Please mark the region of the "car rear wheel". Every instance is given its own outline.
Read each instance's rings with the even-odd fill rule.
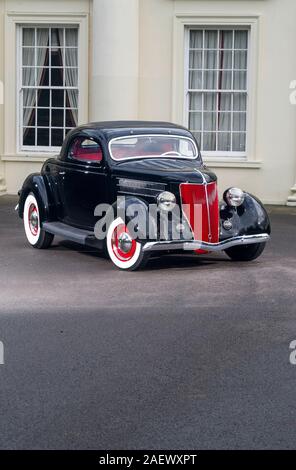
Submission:
[[[264,250],[266,243],[258,243],[256,244],[247,245],[241,246],[235,246],[225,250],[226,253],[232,260],[237,261],[250,261],[254,260],[260,256]]]
[[[114,265],[121,269],[131,271],[143,268],[148,260],[148,256],[143,251],[142,245],[130,236],[128,229],[123,220],[118,216],[110,225],[107,231],[107,240],[106,238],[107,251],[110,258]]]
[[[23,216],[24,227],[26,236],[29,243],[32,247],[40,249],[44,249],[49,247],[53,241],[54,235],[44,231],[41,226],[40,212],[38,203],[36,198],[34,194],[30,193],[25,200]]]

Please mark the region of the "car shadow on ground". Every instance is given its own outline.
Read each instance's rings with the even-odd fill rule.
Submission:
[[[164,253],[157,255],[151,255],[144,269],[142,270],[149,271],[164,269],[189,269],[193,267],[220,266],[225,263],[232,263],[232,261],[222,254],[208,256],[204,254],[203,255],[199,255],[192,253],[184,253],[173,254]],[[55,243],[50,249],[54,251],[62,251],[67,250],[82,254],[83,255],[105,260],[112,265],[112,262],[104,252],[98,249],[87,246],[80,245],[74,242],[66,240],[62,240]]]

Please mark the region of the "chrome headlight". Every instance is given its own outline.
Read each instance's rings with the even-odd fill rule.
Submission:
[[[166,211],[170,211],[174,209],[176,203],[176,199],[174,194],[170,192],[166,191],[164,191],[158,195],[157,200],[158,207],[162,210]]]
[[[237,207],[243,204],[245,198],[245,194],[241,189],[237,188],[233,187],[235,188],[230,188],[224,192],[223,198],[226,203],[230,206]]]

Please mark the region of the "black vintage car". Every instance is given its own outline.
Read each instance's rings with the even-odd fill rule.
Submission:
[[[117,267],[130,270],[142,267],[152,253],[193,251],[199,254],[223,250],[232,260],[247,261],[255,259],[263,252],[266,243],[270,237],[270,222],[265,209],[257,198],[235,187],[226,190],[219,205],[216,176],[203,163],[197,143],[191,133],[183,127],[165,122],[122,121],[93,123],[81,126],[70,132],[64,142],[59,156],[46,160],[40,173],[31,174],[27,177],[20,192],[18,211],[23,220],[27,240],[34,248],[49,248],[55,235],[83,244],[92,246],[105,251]]]

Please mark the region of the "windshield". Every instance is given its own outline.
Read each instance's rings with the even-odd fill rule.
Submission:
[[[110,154],[113,159],[119,161],[128,159],[139,158],[163,157],[172,158],[181,158],[192,159],[196,158],[198,154],[196,146],[192,140],[185,137],[161,135],[141,135],[139,136],[131,136],[112,139],[109,145]]]

